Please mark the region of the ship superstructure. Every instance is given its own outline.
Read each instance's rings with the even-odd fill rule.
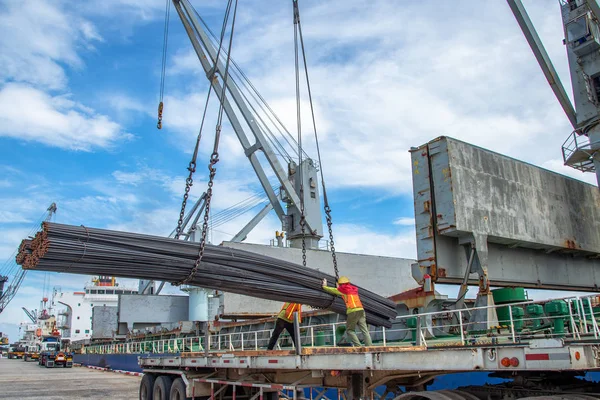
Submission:
[[[99,276],[92,279],[91,283],[86,284],[83,291],[67,292],[55,287],[53,299],[53,302],[56,307],[62,306],[57,317],[57,327],[63,339],[73,342],[92,338],[92,313],[95,306],[109,307],[118,305],[119,295],[124,294],[137,294],[138,290],[134,288],[128,288],[122,287],[117,283],[116,278],[107,276]]]

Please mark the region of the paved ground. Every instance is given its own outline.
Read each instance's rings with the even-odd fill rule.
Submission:
[[[82,367],[64,368],[46,368],[38,366],[37,362],[25,362],[21,360],[12,360],[0,358],[0,399],[45,399],[49,400],[72,399],[117,399],[121,400],[138,398],[138,389],[141,378],[111,372],[97,371]]]

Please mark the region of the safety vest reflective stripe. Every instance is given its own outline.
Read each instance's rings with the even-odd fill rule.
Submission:
[[[299,320],[301,320],[301,305],[296,303],[285,303],[282,308],[282,311],[285,311],[285,318],[290,321],[293,320],[293,316],[294,312],[298,313]]]
[[[344,296],[344,300],[347,308],[349,309],[356,308],[362,308],[363,306],[358,295],[354,294],[348,294]]]

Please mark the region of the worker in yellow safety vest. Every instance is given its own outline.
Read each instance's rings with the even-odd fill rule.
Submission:
[[[350,283],[350,281],[347,277],[343,276],[338,279],[337,288],[327,287],[327,279],[323,279],[322,286],[327,293],[342,297],[346,305],[347,311],[346,332],[353,346],[360,348],[361,344],[355,331],[357,326],[363,335],[366,346],[372,346],[372,342],[366,320],[366,315],[358,293],[358,288]]]
[[[294,313],[297,312],[298,316],[299,322],[301,322],[301,309],[302,305],[297,303],[292,303],[286,302],[279,313],[276,320],[274,329],[268,345],[268,350],[273,350],[275,346],[280,335],[284,329],[288,332],[295,346],[295,342],[294,317]]]

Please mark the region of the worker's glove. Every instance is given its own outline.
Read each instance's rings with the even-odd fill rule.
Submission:
[[[325,277],[322,281],[322,286],[325,286],[323,287],[327,286],[327,280]]]

